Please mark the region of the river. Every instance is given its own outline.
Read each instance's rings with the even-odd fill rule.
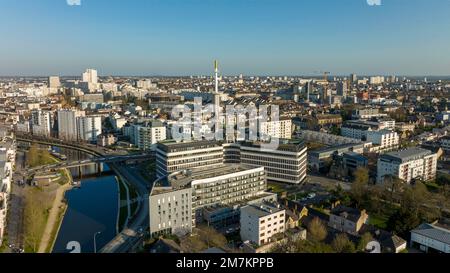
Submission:
[[[75,168],[70,170],[75,180],[81,180],[81,187],[72,189],[66,193],[66,197],[68,204],[68,208],[65,215],[53,249],[53,253],[67,253],[72,251],[72,248],[68,249],[68,243],[75,242],[79,244],[81,253],[94,253],[94,235],[96,238],[97,250],[99,250],[115,237],[116,233],[116,226],[118,211],[118,198],[119,191],[115,176],[110,171],[107,165],[102,165],[100,169],[102,173],[98,174],[98,166],[93,165],[80,168]],[[59,148],[52,148],[56,151],[67,156],[69,161],[86,159],[91,156],[77,151]]]

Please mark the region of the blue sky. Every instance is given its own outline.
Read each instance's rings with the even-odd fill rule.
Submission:
[[[421,75],[450,75],[450,0],[382,0],[382,6],[369,6],[365,0],[82,0],[82,6],[68,6],[65,0],[0,0],[0,75],[79,75],[86,67],[98,68],[100,75],[186,75],[211,74],[213,59],[219,59],[223,74],[268,75],[310,75],[317,71],[329,71],[336,76],[355,72],[361,75],[376,74]]]

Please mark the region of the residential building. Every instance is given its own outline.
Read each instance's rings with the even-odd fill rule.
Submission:
[[[97,137],[102,134],[102,117],[100,116],[86,116],[82,117],[78,117],[77,120],[78,140],[82,141],[91,142],[95,142],[97,141]]]
[[[213,168],[220,165],[224,162],[224,154],[222,144],[215,141],[199,141],[195,142],[186,142],[182,143],[170,142],[158,143],[156,150],[156,168],[158,177],[163,177],[174,172],[200,167],[209,167]]]
[[[51,88],[59,88],[61,85],[60,78],[57,76],[52,76],[50,77],[49,78],[49,83],[48,87]]]
[[[292,137],[292,120],[289,118],[282,118],[278,121],[272,121],[262,122],[259,124],[260,128],[259,133],[262,135],[269,136],[274,138],[285,139],[291,139]]]
[[[58,118],[58,138],[62,140],[73,141],[78,141],[78,118],[86,116],[84,111],[70,110],[61,110],[57,112]]]
[[[437,163],[437,154],[433,153],[432,151],[420,148],[410,148],[408,149],[381,155],[378,161],[377,168],[377,183],[383,183],[385,178],[391,176],[399,178],[409,184],[416,179],[427,181],[432,180],[436,177]]]
[[[117,139],[114,135],[110,134],[102,134],[98,136],[97,137],[97,145],[99,146],[106,147],[114,145],[117,141]]]
[[[276,235],[285,232],[285,217],[286,211],[276,204],[268,203],[262,203],[260,204],[255,204],[246,206],[241,208],[240,223],[241,228],[240,233],[242,241],[249,241],[257,246],[261,246],[272,242],[272,238]]]
[[[39,110],[33,110],[31,113],[31,128],[33,135],[39,136],[43,136],[47,137],[51,136],[52,127],[53,123],[53,116],[51,112]]]
[[[141,150],[156,150],[156,144],[167,139],[167,132],[166,128],[162,122],[158,121],[149,121],[151,122],[146,122],[132,125],[132,130],[134,130],[132,142]]]
[[[362,109],[357,109],[353,111],[352,118],[358,120],[366,120],[374,118],[387,117],[387,114],[381,113],[379,108],[364,108]]]
[[[369,217],[365,210],[360,211],[360,210],[343,206],[339,206],[331,210],[328,226],[339,231],[347,233],[353,235],[357,235],[359,231],[363,226],[363,225],[367,223]]]

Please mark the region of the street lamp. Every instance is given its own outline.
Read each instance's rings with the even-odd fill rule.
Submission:
[[[97,235],[101,234],[103,232],[96,232],[94,235],[94,253],[97,253],[96,239]]]

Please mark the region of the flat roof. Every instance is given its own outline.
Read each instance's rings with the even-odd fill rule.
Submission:
[[[246,211],[246,213],[253,215],[259,218],[268,216],[279,212],[284,211],[285,210],[272,203],[265,202],[258,204],[254,204],[241,208],[241,210]]]
[[[213,167],[209,166],[205,167],[195,168],[191,170],[186,170],[174,173],[167,176],[157,181],[155,185],[155,192],[161,193],[161,192],[177,190],[185,188],[191,185],[193,181],[228,175],[251,170],[256,170],[264,167],[251,167],[238,164],[223,164]]]
[[[407,149],[398,151],[396,151],[385,154],[380,157],[381,159],[404,162],[407,162],[416,158],[431,155],[432,151],[426,149],[415,147]]]

